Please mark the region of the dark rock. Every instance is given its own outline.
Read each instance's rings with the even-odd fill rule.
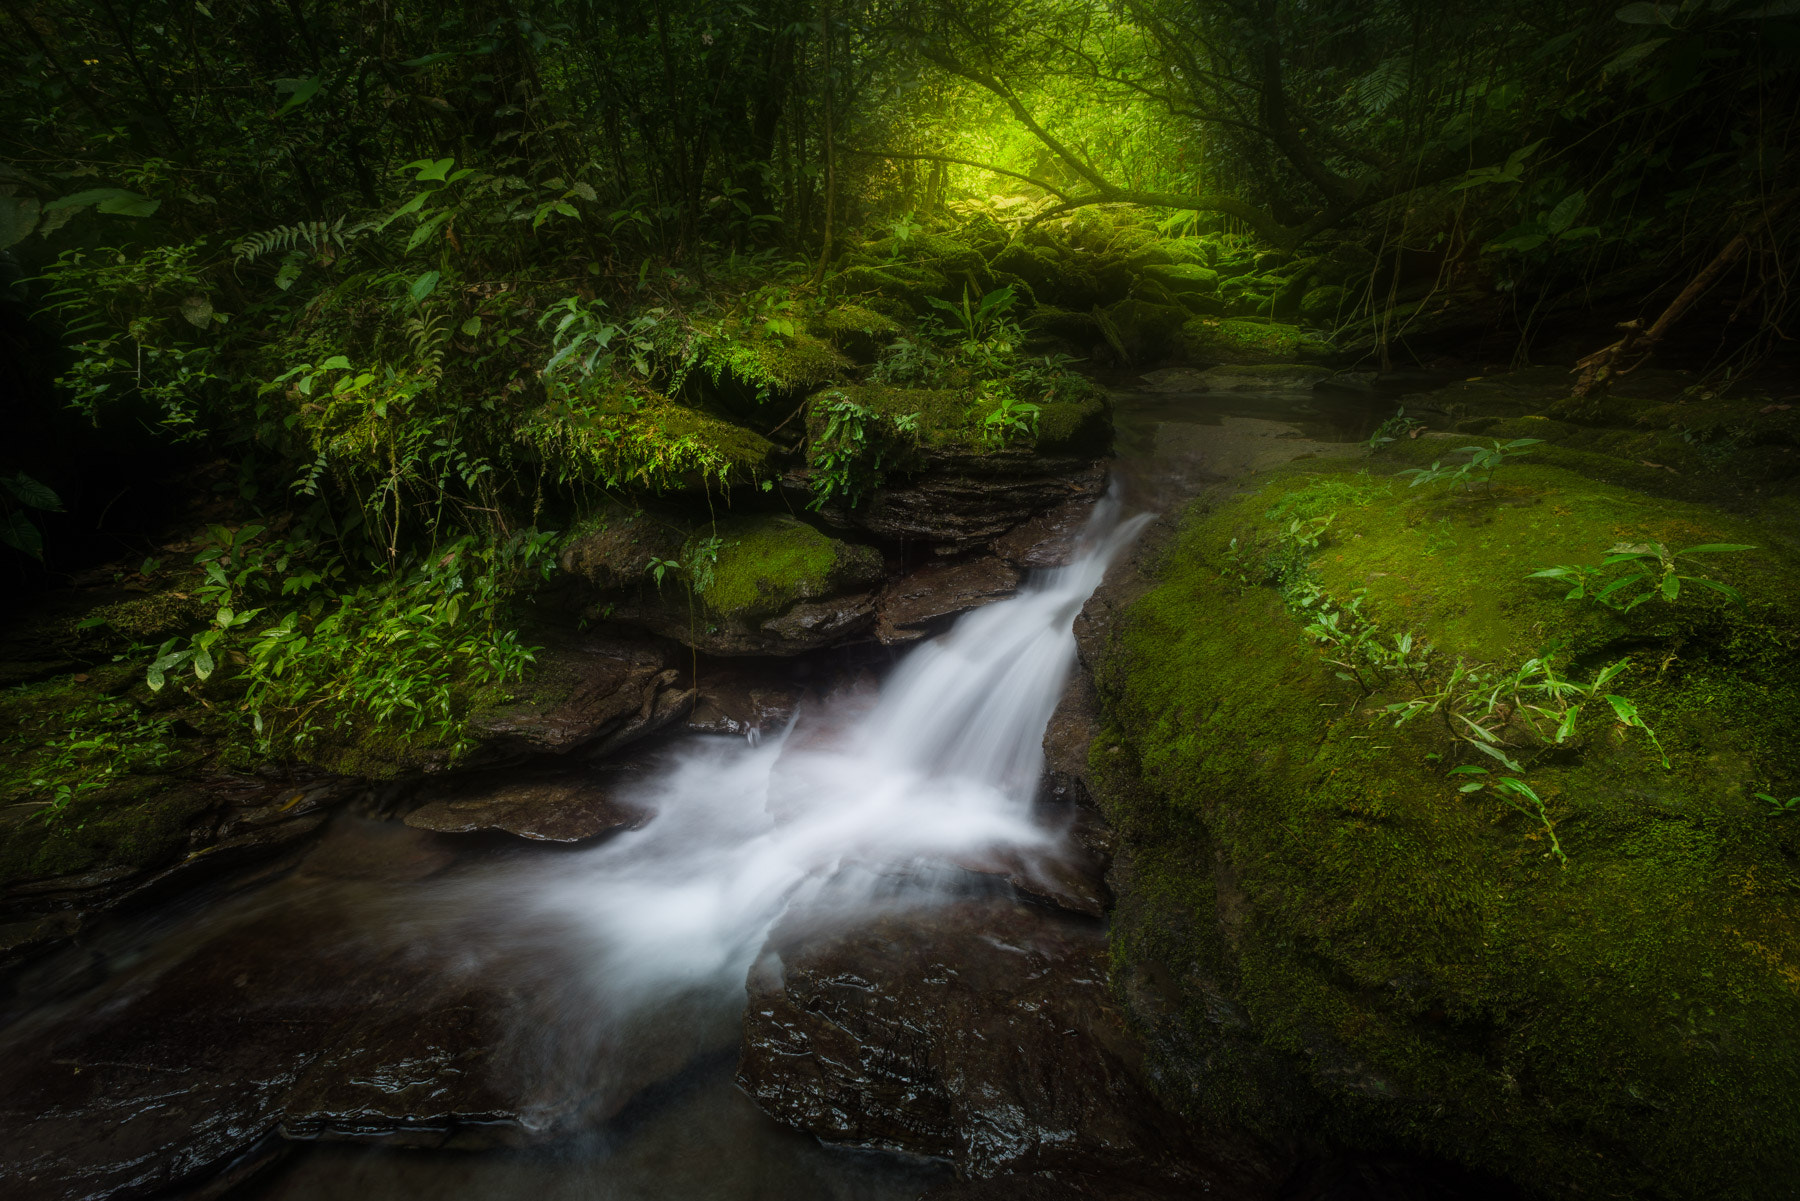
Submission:
[[[764,621],[759,629],[764,636],[736,653],[797,654],[830,646],[864,631],[874,622],[874,594],[857,594],[818,601],[797,603],[779,617]],[[722,641],[717,647],[703,647],[722,654],[734,653],[731,643]]]
[[[1074,498],[1016,527],[991,543],[992,550],[1009,564],[1022,570],[1052,568],[1066,565],[1070,560],[1077,539],[1084,528],[1091,513],[1096,497],[1089,495]]]
[[[184,820],[164,854],[141,863],[116,863],[76,873],[15,882],[0,892],[0,913],[27,917],[61,909],[85,913],[113,909],[126,903],[138,903],[188,887],[195,882],[278,856],[316,832],[325,822],[329,809],[351,796],[359,786],[356,781],[330,776],[283,781],[244,776],[218,776],[173,782],[154,799]],[[35,944],[33,952],[58,944],[58,938]]]
[[[1201,375],[1208,390],[1237,392],[1310,390],[1333,375],[1331,371],[1322,367],[1300,364],[1273,363],[1269,364],[1228,365],[1211,368]]]
[[[546,633],[535,668],[526,679],[510,687],[504,697],[488,701],[470,716],[470,728],[485,743],[479,756],[490,759],[536,752],[564,753],[604,738],[615,748],[652,731],[678,715],[659,705],[660,695],[675,684],[665,651],[645,641]]]
[[[985,455],[946,453],[932,454],[932,470],[879,489],[869,503],[848,516],[851,521],[874,534],[899,541],[919,541],[937,544],[947,552],[975,549],[1034,516],[1075,497],[1096,497],[1104,488],[1104,471],[1090,461],[1044,457],[1016,451]]]
[[[1197,1129],[1170,1114],[1154,1096],[1107,989],[1105,928],[1004,899],[962,902],[927,914],[889,915],[853,933],[816,934],[794,921],[777,930],[751,980],[739,1081],[765,1111],[824,1140],[946,1158],[972,1178],[1043,1172],[1100,1174],[1228,1195],[1272,1195],[1282,1173],[1277,1158],[1246,1138]]]
[[[695,734],[743,735],[753,731],[772,733],[785,726],[799,704],[801,688],[772,673],[722,667],[703,670],[697,689],[697,699],[684,724],[684,729]]]
[[[886,645],[920,639],[941,626],[946,619],[1010,596],[1017,590],[1019,572],[997,557],[985,557],[958,563],[929,564],[888,585],[876,598],[877,638]]]
[[[541,949],[517,951],[484,914],[460,916],[432,892],[409,898],[390,884],[394,857],[407,864],[401,876],[430,875],[442,860],[402,828],[372,855],[322,842],[317,862],[229,913],[201,919],[84,1000],[12,1026],[0,1046],[6,1085],[0,1092],[0,1175],[9,1201],[102,1201],[158,1195],[198,1183],[279,1133],[290,1138],[371,1139],[387,1145],[477,1148],[523,1145],[605,1122],[647,1085],[675,1073],[720,1032],[676,1019],[676,1035],[659,1039],[616,1026],[566,963],[544,963]],[[372,879],[355,880],[357,859],[367,862]]]
[[[611,762],[600,766],[523,775],[512,771],[464,777],[430,785],[420,805],[405,816],[407,827],[449,834],[499,830],[533,841],[578,842],[642,823],[647,814],[616,799],[620,785],[643,774],[641,766]]]
[[[677,559],[688,530],[678,522],[615,502],[608,502],[577,525],[561,553],[560,563],[564,572],[581,579],[593,592],[606,593],[637,586],[655,561]]]
[[[1190,367],[1169,367],[1143,373],[1140,379],[1144,381],[1139,390],[1156,393],[1192,393],[1208,391],[1207,373],[1201,369]]]

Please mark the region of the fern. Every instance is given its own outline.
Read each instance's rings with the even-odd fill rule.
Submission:
[[[1408,91],[1412,66],[1408,56],[1399,56],[1383,61],[1353,84],[1350,89],[1359,104],[1372,113],[1382,113]]]
[[[273,252],[300,250],[322,253],[335,245],[341,253],[351,242],[372,227],[365,221],[346,227],[347,216],[340,215],[335,221],[310,221],[284,226],[246,236],[234,245],[235,262],[241,264]]]

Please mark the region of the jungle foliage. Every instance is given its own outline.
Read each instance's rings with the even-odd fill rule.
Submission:
[[[1093,346],[1127,364],[1189,348],[1221,359],[1337,343],[1385,361],[1429,315],[1472,298],[1498,305],[1522,347],[1569,289],[1644,293],[1686,277],[1737,244],[1727,366],[1767,350],[1787,316],[1800,22],[1787,2],[1700,0],[1658,5],[1247,0],[584,0],[216,5],[193,0],[31,0],[0,15],[0,249],[9,253],[9,295],[48,352],[13,331],[18,377],[55,377],[52,400],[146,461],[231,464],[209,478],[220,532],[180,553],[225,549],[159,578],[205,601],[207,623],[140,650],[150,680],[208,680],[214,663],[232,663],[247,721],[280,709],[289,746],[316,720],[278,698],[292,673],[320,673],[330,694],[403,726],[454,721],[455,692],[523,670],[503,598],[540,568],[517,566],[604,494],[657,494],[700,508],[778,506],[784,473],[801,473],[800,504],[857,503],[911,447],[957,441],[991,452],[1062,436],[1086,419],[1067,353]],[[98,498],[55,512],[83,480],[78,460],[41,468],[23,448],[1,464],[6,544],[57,563],[57,526],[104,521]],[[454,651],[452,679],[322,649],[392,635],[409,622]],[[912,390],[877,412],[843,390],[872,383]]]

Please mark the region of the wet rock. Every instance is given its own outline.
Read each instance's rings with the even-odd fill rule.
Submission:
[[[1333,374],[1326,368],[1301,364],[1270,363],[1256,364],[1225,365],[1206,370],[1201,376],[1208,390],[1226,392],[1281,391],[1310,390]]]
[[[876,598],[877,636],[885,645],[918,640],[940,627],[946,619],[1010,596],[1016,591],[1020,574],[999,557],[985,557],[958,563],[929,564],[886,586]]]
[[[697,690],[697,699],[684,724],[684,730],[695,733],[725,735],[744,735],[754,731],[772,733],[784,727],[795,712],[801,696],[800,687],[772,673],[726,667],[703,670]]]
[[[484,743],[479,757],[490,759],[537,752],[563,753],[602,740],[613,750],[679,717],[675,704],[661,695],[675,688],[677,674],[668,668],[667,654],[659,647],[641,640],[545,633],[536,668],[525,680],[509,687],[505,695],[487,702],[470,715],[470,728]]]
[[[1242,318],[1217,319],[1196,316],[1182,327],[1181,334],[1188,358],[1197,362],[1236,364],[1290,362],[1322,356],[1329,348],[1305,334],[1297,326]]]
[[[1156,393],[1187,393],[1208,391],[1207,373],[1201,369],[1190,367],[1169,367],[1143,373],[1140,378],[1144,381],[1139,390]]]
[[[863,633],[874,621],[872,586],[882,578],[883,558],[875,549],[834,538],[805,522],[786,516],[767,515],[723,520],[696,532],[683,550],[683,561],[703,564],[691,584],[647,590],[628,603],[612,606],[611,621],[641,627],[709,654],[724,656],[790,656],[833,645]]]
[[[1170,1114],[1154,1096],[1107,990],[1104,927],[1003,899],[965,901],[934,912],[890,915],[851,933],[819,933],[794,920],[777,930],[751,979],[739,1081],[765,1111],[824,1140],[947,1158],[970,1178],[1034,1172],[1119,1175],[1230,1196],[1271,1194],[1280,1174],[1270,1155],[1247,1139],[1198,1130]]]
[[[354,880],[357,852],[339,847],[315,866],[161,944],[77,1007],[61,1007],[10,1027],[0,1047],[6,1086],[0,1093],[0,1175],[9,1201],[100,1201],[151,1196],[196,1184],[277,1134],[290,1138],[370,1139],[389,1145],[477,1148],[524,1145],[606,1121],[650,1083],[665,1078],[715,1043],[720,1032],[681,1020],[660,1038],[614,1025],[572,965],[543,953],[569,936],[555,929],[495,931],[491,913],[459,913],[440,891],[405,895],[378,853],[366,857],[372,880]]]
[[[617,799],[621,786],[642,776],[642,766],[629,763],[610,763],[597,766],[522,775],[516,772],[488,773],[430,784],[419,805],[404,817],[407,827],[447,834],[500,831],[533,841],[578,842],[642,823],[646,813]]]
[[[161,806],[178,825],[162,841],[160,853],[135,863],[111,863],[75,873],[16,881],[0,892],[0,914],[33,920],[46,912],[63,911],[85,914],[143,902],[185,888],[196,882],[280,855],[304,841],[323,825],[330,809],[358,791],[357,781],[331,776],[276,781],[252,776],[217,776],[174,782],[139,803]],[[34,943],[32,953],[59,944],[61,938]]]
[[[1076,497],[1096,497],[1104,488],[1104,471],[1090,461],[1047,457],[1017,451],[985,455],[942,452],[931,455],[932,471],[879,489],[868,504],[848,515],[849,520],[880,537],[937,544],[946,554],[976,549],[1037,515]]]
[[[577,524],[562,552],[559,562],[564,572],[580,579],[594,592],[608,593],[640,584],[655,561],[676,559],[687,533],[685,527],[668,517],[609,501]]]
[[[1060,567],[1069,563],[1077,539],[1086,525],[1096,499],[1092,496],[1082,496],[1067,501],[1045,513],[1036,516],[993,541],[990,546],[999,557],[1016,568],[1023,570]]]

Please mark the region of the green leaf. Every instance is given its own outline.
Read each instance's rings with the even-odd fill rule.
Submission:
[[[323,76],[294,80],[279,80],[274,85],[277,92],[290,92],[288,100],[272,115],[276,118],[280,118],[293,109],[306,105],[321,89],[324,83]]]
[[[482,327],[482,320],[480,316],[474,316],[464,321],[459,328],[463,336],[474,337],[480,334]]]
[[[38,510],[62,512],[62,503],[55,491],[21,471],[9,477],[0,476],[0,484],[22,504]]]
[[[43,545],[41,533],[33,522],[21,511],[15,511],[0,519],[0,542],[41,561],[43,557]]]
[[[1607,62],[1602,69],[1605,74],[1615,74],[1629,69],[1645,59],[1671,39],[1664,37],[1648,39],[1626,48]]]
[[[209,678],[215,669],[215,663],[207,647],[199,646],[194,649],[193,660],[193,665],[196,677],[203,681]]]
[[[1570,227],[1586,205],[1586,192],[1578,190],[1563,198],[1548,214],[1545,219],[1545,226],[1552,235],[1559,235]]]
[[[1642,722],[1634,702],[1622,696],[1608,694],[1605,698],[1609,703],[1619,721],[1628,726],[1641,726]]]
[[[1496,759],[1512,771],[1521,772],[1525,770],[1502,751],[1496,747],[1470,739],[1464,739],[1468,744]]]
[[[22,241],[37,227],[40,213],[40,204],[36,197],[0,196],[0,250],[6,249]]]
[[[409,295],[415,304],[423,302],[436,288],[441,277],[441,273],[436,270],[431,270],[420,275],[414,280],[409,289]]]
[[[1489,769],[1483,767],[1472,765],[1463,765],[1451,769],[1447,774],[1454,775],[1462,774],[1467,775],[1477,774],[1484,775],[1490,774]]]
[[[210,327],[214,312],[213,305],[207,297],[196,294],[186,298],[181,302],[180,311],[182,317],[192,325],[203,330]]]
[[[414,182],[446,181],[446,177],[455,162],[454,158],[444,158],[433,161],[421,159],[406,164],[401,170],[415,170]]]

